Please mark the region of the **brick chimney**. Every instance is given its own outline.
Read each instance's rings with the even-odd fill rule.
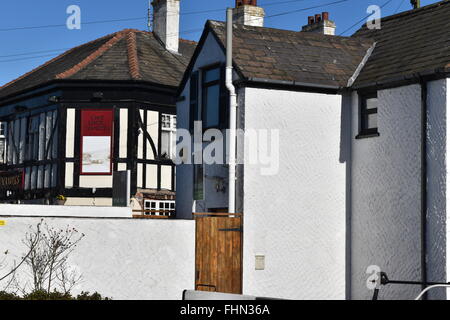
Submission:
[[[264,27],[264,22],[265,12],[263,8],[257,6],[257,0],[236,0],[236,6],[233,10],[233,19],[234,23],[246,25],[251,26],[255,26]]]
[[[153,8],[153,31],[156,36],[164,43],[167,50],[174,52],[178,52],[179,46],[179,32],[180,10],[180,0],[153,0],[152,4]]]
[[[321,14],[317,14],[314,16],[309,16],[308,19],[308,24],[302,27],[302,32],[312,32],[319,33],[327,35],[335,35],[336,25],[333,21],[329,20],[329,14],[328,12],[324,12]]]

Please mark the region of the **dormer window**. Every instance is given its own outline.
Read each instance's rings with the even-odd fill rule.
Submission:
[[[378,99],[376,91],[375,93],[365,94],[360,96],[360,130],[359,135],[355,138],[363,138],[370,137],[379,136],[378,127]]]

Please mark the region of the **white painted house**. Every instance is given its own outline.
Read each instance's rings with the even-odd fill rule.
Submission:
[[[262,10],[248,10],[249,4],[238,3],[234,16],[250,15],[235,21],[233,29],[233,83],[237,90],[238,110],[237,127],[247,132],[262,129],[273,130],[269,144],[279,136],[279,153],[275,142],[271,162],[252,164],[248,156],[262,153],[263,145],[254,146],[238,135],[237,157],[246,159],[237,168],[235,200],[238,212],[243,213],[243,294],[298,299],[370,299],[373,293],[366,286],[366,267],[377,264],[392,279],[422,281],[448,281],[449,264],[446,220],[447,180],[447,107],[450,102],[448,90],[450,65],[450,1],[446,1],[381,19],[381,30],[369,30],[364,26],[352,37],[336,37],[327,13],[310,18],[303,32],[264,28],[259,15],[260,26],[249,25],[252,13]],[[195,119],[203,122],[203,129],[215,128],[223,131],[228,128],[228,108],[224,78],[226,28],[224,22],[208,21],[180,88],[177,107],[178,129],[193,129]],[[202,165],[182,164],[177,167],[177,218],[191,218],[193,212],[223,212],[228,210],[228,167],[222,164]],[[389,285],[380,289],[380,299],[411,299],[420,292],[420,286]],[[277,159],[279,164],[276,174],[263,174],[263,169],[276,167]],[[429,297],[446,298],[445,291],[437,291]],[[255,268],[256,260],[262,257],[266,265]],[[184,160],[191,158],[184,152]]]

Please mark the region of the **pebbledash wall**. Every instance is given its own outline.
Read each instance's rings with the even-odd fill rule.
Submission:
[[[421,134],[422,129],[421,116],[421,98],[422,90],[419,84],[411,85],[378,91],[378,115],[379,137],[358,140],[352,139],[352,172],[351,259],[351,299],[369,299],[373,293],[366,288],[366,268],[371,265],[377,265],[392,279],[421,281],[421,263],[422,252],[421,245]],[[429,281],[448,281],[448,232],[446,228],[447,215],[446,208],[447,188],[446,153],[448,141],[447,137],[448,79],[427,82],[427,187],[426,253],[427,257],[427,277]],[[381,288],[379,299],[411,299],[417,296],[421,287],[404,285],[389,285]],[[358,98],[354,93],[352,106],[353,122],[353,137],[358,134]],[[430,298],[446,299],[445,290],[430,292]]]
[[[340,95],[245,88],[245,129],[272,129],[279,130],[279,172],[272,176],[261,175],[260,169],[267,166],[245,164],[243,169],[244,181],[243,189],[244,219],[244,251],[243,288],[244,294],[259,296],[270,296],[291,299],[345,299],[346,279],[346,232],[347,162],[349,158],[348,135],[340,129],[347,127],[348,116],[343,105],[344,98]],[[255,270],[255,256],[265,256],[265,270]]]
[[[48,225],[58,228],[73,227],[86,235],[70,257],[70,265],[83,275],[83,282],[74,289],[75,294],[81,290],[100,293],[114,299],[134,299],[151,300],[155,299],[180,300],[184,289],[194,289],[195,245],[195,221],[181,220],[142,220],[130,219],[131,210],[124,208],[80,207],[58,207],[17,205],[9,206],[0,204],[0,220],[5,221],[5,225],[0,227],[0,252],[8,250],[11,254],[9,262],[14,258],[18,259],[26,250],[21,241],[30,227],[36,225],[42,218]],[[25,269],[21,269],[17,276],[24,277]]]

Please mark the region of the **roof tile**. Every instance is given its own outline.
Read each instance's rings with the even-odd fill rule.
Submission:
[[[119,81],[140,80],[175,87],[179,85],[186,67],[195,50],[196,42],[180,39],[179,56],[166,50],[161,42],[150,32],[131,29],[126,29],[92,41],[67,51],[17,79],[10,82],[0,87],[0,99],[4,98],[46,83],[53,80],[115,80]]]

